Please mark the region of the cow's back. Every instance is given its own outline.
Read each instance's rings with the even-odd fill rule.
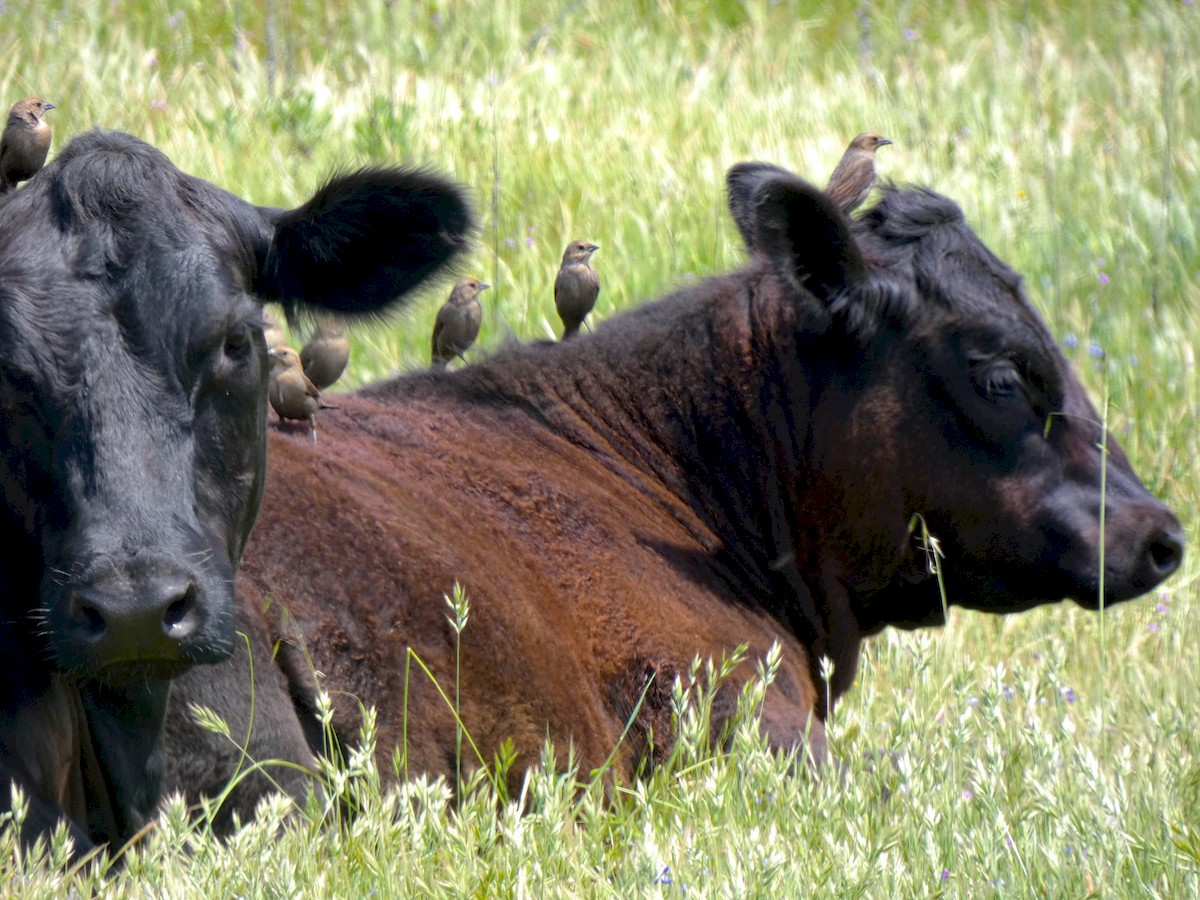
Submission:
[[[455,740],[451,712],[416,664],[405,664],[409,646],[433,672],[448,697],[454,695],[455,641],[445,600],[457,580],[470,598],[470,618],[461,640],[463,721],[480,746],[493,747],[511,737],[525,765],[535,759],[548,733],[572,739],[585,769],[599,765],[616,746],[651,672],[663,683],[685,670],[694,654],[719,657],[749,639],[751,654],[762,656],[776,639],[786,648],[779,695],[768,715],[791,742],[798,738],[813,700],[802,649],[768,614],[736,597],[714,560],[715,538],[705,544],[692,513],[645,473],[632,470],[598,445],[586,447],[560,439],[520,410],[468,406],[433,391],[395,401],[339,396],[337,410],[322,411],[317,445],[301,430],[272,433],[266,496],[240,575],[250,603],[271,597],[268,616],[285,635],[292,619],[335,701],[343,729],[356,720],[356,700],[379,708],[381,759],[402,744],[407,673],[409,763],[413,771],[453,773]],[[639,722],[662,729],[671,685],[664,683],[647,692]]]

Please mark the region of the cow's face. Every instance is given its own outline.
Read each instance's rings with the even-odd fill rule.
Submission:
[[[356,314],[381,309],[447,262],[462,247],[471,214],[456,188],[425,174],[370,170],[332,182],[296,212],[260,209],[176,169],[162,154],[126,135],[94,133],[78,138],[42,173],[0,206],[0,477],[5,503],[0,535],[5,547],[9,606],[3,613],[58,670],[118,680],[221,659],[232,649],[233,575],[258,508],[264,478],[267,364],[260,305],[265,298]]]
[[[824,504],[820,554],[855,599],[857,620],[867,631],[885,623],[922,624],[941,620],[940,594],[919,541],[922,524],[938,542],[948,602],[995,611],[1012,611],[1069,597],[1088,607],[1129,599],[1147,591],[1176,570],[1182,558],[1182,532],[1176,517],[1145,490],[1023,291],[1019,278],[980,243],[953,203],[928,191],[888,189],[881,203],[852,226],[814,189],[776,168],[753,163],[730,171],[730,206],[748,244],[798,302],[809,307],[803,339],[812,342],[813,323],[823,323],[821,391],[811,412],[811,493]]]

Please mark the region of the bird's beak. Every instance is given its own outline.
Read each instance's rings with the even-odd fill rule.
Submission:
[[[42,107],[43,111],[47,111],[52,110],[56,108],[55,104],[48,102],[43,102]]]
[[[599,249],[599,245],[592,243],[594,244],[589,244],[588,248],[589,252],[594,252]]]
[[[480,286],[480,291],[485,290],[491,287],[490,283],[481,283]]]
[[[881,138],[878,145],[889,145],[893,143],[890,139],[885,138]]]
[[[279,354],[275,348],[268,348],[267,353],[269,357],[276,358],[280,358],[281,354]]]

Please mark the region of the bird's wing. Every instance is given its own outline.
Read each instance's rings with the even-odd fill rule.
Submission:
[[[438,354],[438,342],[439,336],[444,326],[444,320],[439,311],[439,315],[435,321],[431,339],[431,352],[436,359]]]

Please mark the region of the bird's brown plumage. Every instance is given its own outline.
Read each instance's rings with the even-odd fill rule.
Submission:
[[[825,191],[845,214],[849,214],[864,202],[875,182],[875,154],[878,147],[893,143],[888,139],[874,132],[866,132],[858,135],[852,140],[831,176]]]
[[[462,358],[464,353],[473,345],[480,331],[482,320],[482,309],[478,295],[491,285],[469,276],[458,281],[447,300],[438,311],[431,339],[432,364],[436,367],[444,367],[456,356]]]
[[[319,390],[324,390],[336,382],[345,370],[349,360],[350,351],[344,327],[322,319],[317,324],[313,335],[302,348],[299,355],[304,373]]]
[[[271,361],[268,394],[269,403],[282,421],[287,420],[305,421],[309,424],[313,442],[317,440],[315,412],[323,406],[320,402],[320,391],[305,374],[299,354],[289,347],[275,347],[268,350]]]
[[[564,325],[563,340],[575,335],[594,306],[600,289],[598,275],[589,265],[590,258],[599,246],[586,240],[575,240],[566,246],[554,286],[555,303],[558,314]]]
[[[0,139],[0,193],[4,193],[15,187],[18,182],[28,180],[41,169],[45,162],[51,142],[52,132],[50,125],[43,119],[45,113],[55,108],[54,104],[39,98],[26,98],[13,105],[9,113],[8,120]]]

